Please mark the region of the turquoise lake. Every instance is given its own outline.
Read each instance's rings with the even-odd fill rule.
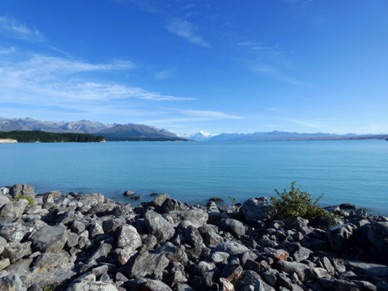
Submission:
[[[0,186],[27,183],[33,185],[38,193],[56,190],[66,193],[72,191],[83,193],[100,192],[109,197],[123,200],[122,193],[127,190],[132,190],[141,195],[143,200],[150,200],[150,192],[167,193],[174,198],[193,203],[203,203],[213,196],[222,197],[227,203],[233,198],[241,202],[251,197],[276,195],[274,189],[282,190],[290,187],[291,182],[296,181],[296,185],[316,197],[323,193],[321,205],[333,205],[345,202],[350,202],[362,207],[375,214],[388,215],[388,141],[377,140],[352,141],[284,141],[228,142],[219,143],[207,142],[120,142],[94,143],[62,143],[0,144]]]

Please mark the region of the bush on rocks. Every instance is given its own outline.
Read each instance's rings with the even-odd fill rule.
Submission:
[[[273,205],[272,204],[271,212],[273,216],[278,217],[284,218],[286,220],[290,220],[294,218],[299,217],[305,218],[311,220],[330,215],[328,211],[318,206],[318,202],[319,202],[323,195],[323,194],[314,201],[313,201],[310,193],[303,191],[301,191],[300,187],[296,188],[295,186],[295,182],[292,182],[290,192],[285,189],[280,193],[276,188],[275,191],[280,198],[272,196],[270,199]]]

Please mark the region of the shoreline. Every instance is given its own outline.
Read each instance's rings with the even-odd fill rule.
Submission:
[[[388,218],[383,216],[370,216],[364,210],[348,203],[334,208],[339,217],[336,225],[326,218],[311,221],[301,218],[286,220],[273,219],[269,213],[270,204],[267,198],[252,198],[242,203],[220,205],[213,201],[205,205],[190,205],[172,198],[166,194],[153,197],[152,201],[134,207],[127,203],[117,202],[99,193],[83,194],[72,193],[63,194],[58,191],[37,194],[31,185],[18,184],[11,187],[0,187],[0,285],[9,286],[9,290],[41,290],[49,287],[53,290],[84,290],[92,288],[104,290],[251,290],[258,288],[265,290],[278,290],[282,288],[297,290],[388,290]]]

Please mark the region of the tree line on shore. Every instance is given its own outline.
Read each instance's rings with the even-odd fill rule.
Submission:
[[[57,133],[40,131],[36,130],[30,131],[20,131],[17,130],[13,131],[4,132],[4,131],[0,132],[0,139],[14,139],[20,142],[102,142],[106,139],[102,136],[97,136],[92,134],[70,133]]]

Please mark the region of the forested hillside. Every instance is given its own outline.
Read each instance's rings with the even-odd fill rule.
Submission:
[[[68,133],[56,133],[40,131],[10,131],[6,132],[0,132],[0,139],[14,139],[20,142],[101,142],[106,140],[103,136],[97,136],[90,134]]]

